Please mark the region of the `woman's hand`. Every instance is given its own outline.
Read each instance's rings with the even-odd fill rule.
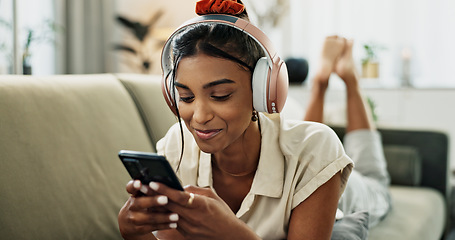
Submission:
[[[167,229],[174,229],[177,227],[178,215],[170,212],[162,206],[168,204],[168,198],[165,196],[156,194],[156,193],[146,186],[142,185],[140,181],[136,180],[137,181],[131,181],[127,184],[126,191],[132,195],[130,197],[120,211],[118,217],[119,228],[123,238],[128,239],[155,239],[151,231]]]
[[[152,182],[150,186],[156,194],[164,195],[168,197],[169,201],[164,207],[171,212],[178,214],[179,218],[177,225],[178,232],[186,239],[260,239],[245,223],[238,219],[226,203],[217,195],[211,189],[192,186],[186,186],[184,192],[172,189],[163,184]],[[159,238],[166,238],[166,231],[157,233]]]

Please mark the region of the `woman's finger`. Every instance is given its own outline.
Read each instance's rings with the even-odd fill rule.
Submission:
[[[145,211],[150,208],[162,207],[166,205],[169,201],[167,196],[161,195],[158,195],[154,196],[143,196],[139,197],[131,196],[131,201],[130,210],[135,211]]]
[[[208,188],[199,187],[191,185],[188,185],[184,187],[184,188],[186,192],[191,192],[195,194],[201,195],[216,199],[219,198],[214,191],[207,187]]]
[[[131,212],[128,217],[128,221],[132,223],[137,226],[146,225],[156,225],[154,226],[161,225],[168,225],[172,223],[177,223],[179,219],[179,218],[178,214],[174,213],[158,213],[138,212]]]
[[[134,180],[130,180],[127,184],[126,187],[126,191],[130,194],[135,195],[138,190],[134,188]]]
[[[196,198],[197,198],[196,194],[183,191],[176,190],[166,186],[166,185],[160,183],[154,182],[150,182],[149,187],[153,190],[158,193],[166,196],[170,199],[169,200],[182,206],[190,208],[195,206]]]
[[[167,229],[175,229],[177,226],[176,222],[181,218],[175,213],[160,211],[152,212],[148,211],[148,208],[144,208],[144,206],[148,206],[157,205],[157,199],[159,196],[154,197],[148,196],[141,197],[130,197],[120,211],[118,216],[119,226],[122,236],[134,236],[148,234],[153,231]],[[157,209],[164,207],[153,207]]]
[[[154,195],[155,193],[149,187],[149,186],[142,184],[140,180],[132,180],[128,182],[126,188],[127,192],[135,196],[144,195]]]
[[[152,232],[152,231],[163,230],[173,229],[177,228],[177,223],[163,223],[161,224],[156,224],[150,225],[152,224],[136,225],[132,226],[132,229],[128,231],[131,232],[133,232],[135,236],[136,235],[146,234]]]

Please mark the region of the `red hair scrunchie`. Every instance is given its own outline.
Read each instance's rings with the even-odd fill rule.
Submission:
[[[245,8],[246,7],[242,4],[237,2],[237,0],[201,0],[196,3],[196,12],[198,15],[215,14],[222,14],[237,15],[243,12]]]

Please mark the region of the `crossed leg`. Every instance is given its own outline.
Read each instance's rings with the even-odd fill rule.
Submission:
[[[335,36],[326,37],[323,47],[320,66],[314,79],[311,97],[304,120],[308,121],[323,122],[324,97],[327,89],[330,75],[334,72],[339,75],[346,85],[347,105],[347,133],[359,129],[375,129],[371,119],[371,115],[362,97],[358,82],[358,75],[356,71],[352,53],[353,41]]]
[[[335,73],[342,79],[346,86],[347,122],[346,131],[347,133],[343,141],[347,155],[351,157],[355,163],[355,167],[348,182],[345,192],[339,202],[339,208],[346,214],[361,211],[368,211],[369,215],[369,225],[372,226],[378,223],[382,217],[383,218],[390,208],[390,198],[388,188],[390,180],[387,170],[380,135],[375,129],[368,107],[365,105],[358,82],[358,76],[352,54],[353,41],[337,36],[331,36],[326,38],[322,49],[320,66],[314,78],[313,86],[310,100],[304,120],[309,121],[323,122],[324,97],[328,86],[329,79],[331,74]]]

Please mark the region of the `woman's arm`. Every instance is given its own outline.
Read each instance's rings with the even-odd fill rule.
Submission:
[[[340,194],[341,178],[340,171],[330,179],[330,180],[321,186],[305,200],[293,209],[289,225],[288,240],[304,239],[307,240],[315,239],[319,240],[330,239],[334,222],[338,202]]]

